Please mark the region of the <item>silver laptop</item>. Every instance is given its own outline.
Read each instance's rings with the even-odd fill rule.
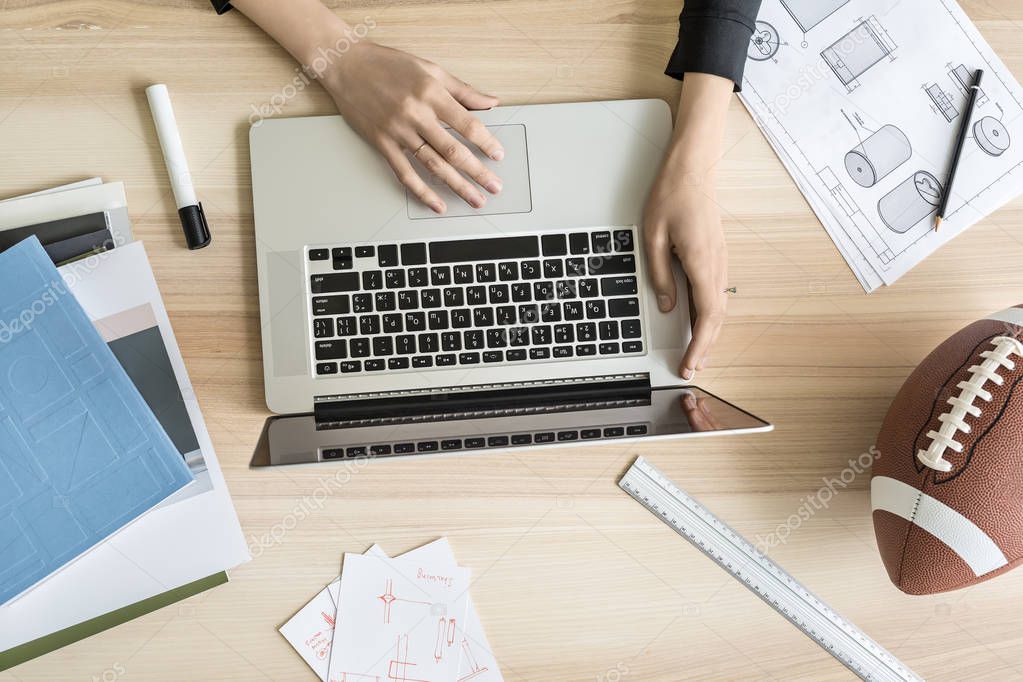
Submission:
[[[676,373],[691,332],[684,285],[675,312],[660,314],[648,287],[638,227],[644,202],[672,132],[670,110],[660,99],[495,108],[478,114],[507,150],[501,163],[479,157],[501,177],[505,188],[482,209],[472,209],[434,179],[449,212],[439,217],[404,191],[382,159],[337,116],[268,120],[251,128],[250,140],[266,401],[277,416],[268,427],[270,465],[565,445],[576,443],[770,430],[770,424],[698,388],[684,385]]]

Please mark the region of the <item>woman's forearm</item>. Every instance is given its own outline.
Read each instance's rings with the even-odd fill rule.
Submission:
[[[674,133],[665,166],[674,167],[687,174],[699,174],[701,182],[704,175],[711,173],[720,155],[723,142],[727,113],[733,91],[734,82],[718,76],[699,73],[687,73],[684,79]]]
[[[354,35],[351,26],[317,0],[233,0],[232,5],[244,14],[283,47],[305,68],[312,71],[311,75],[322,76],[323,63],[329,60],[324,56],[339,53],[339,42],[343,42],[345,51],[360,39]]]

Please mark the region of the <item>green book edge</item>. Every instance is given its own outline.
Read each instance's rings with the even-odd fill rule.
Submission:
[[[119,625],[228,582],[228,576],[225,570],[207,577],[85,621],[7,650],[0,653],[0,672]]]

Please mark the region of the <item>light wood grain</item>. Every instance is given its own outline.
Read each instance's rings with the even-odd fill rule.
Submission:
[[[364,467],[319,510],[232,575],[232,583],[1,674],[0,680],[288,680],[315,679],[275,629],[337,573],[341,555],[377,542],[394,554],[445,534],[475,577],[472,593],[507,680],[846,679],[847,671],[615,488],[616,479],[637,453],[645,455],[744,534],[767,535],[872,443],[890,398],[917,362],[938,342],[968,321],[1023,299],[1023,202],[1017,200],[967,232],[890,288],[865,296],[751,119],[736,101],[728,117],[728,152],[720,163],[721,198],[731,255],[732,283],[739,288],[712,366],[699,381],[778,424],[772,435],[633,447],[615,445],[529,454],[379,463]],[[286,517],[332,473],[326,469],[251,471],[247,465],[264,421],[247,134],[247,116],[288,82],[295,65],[239,14],[216,17],[203,0],[0,0],[0,195],[12,195],[92,175],[126,181],[134,227],[147,248],[246,533],[256,539]],[[659,96],[674,103],[679,86],[660,74],[674,41],[679,0],[404,0],[331,3],[348,19],[374,18],[373,39],[426,56],[511,104]],[[1023,678],[1023,571],[952,595],[905,597],[889,583],[875,550],[864,475],[771,551],[776,560],[930,680]],[[150,82],[168,82],[199,192],[214,230],[213,247],[194,254],[185,250],[142,88]],[[1011,0],[965,1],[963,7],[1017,75],[1023,75],[1023,6]],[[330,99],[316,88],[289,101],[285,116],[331,113]]]

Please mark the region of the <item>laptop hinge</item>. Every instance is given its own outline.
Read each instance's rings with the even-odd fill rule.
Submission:
[[[313,407],[317,428],[338,428],[358,426],[492,417],[586,409],[598,409],[649,404],[651,387],[648,373],[629,374],[473,385],[319,397]]]

